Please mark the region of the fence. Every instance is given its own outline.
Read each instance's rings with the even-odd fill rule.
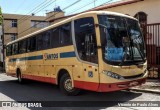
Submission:
[[[148,77],[151,78],[160,78],[160,23],[155,23],[157,24],[149,24],[147,25],[147,29],[146,40],[145,38],[146,42],[146,50],[147,54],[148,66],[149,73]]]

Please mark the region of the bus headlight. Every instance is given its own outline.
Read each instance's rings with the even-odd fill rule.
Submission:
[[[115,73],[109,71],[105,71],[104,69],[103,73],[108,76],[116,79],[122,80],[125,79],[121,76]]]

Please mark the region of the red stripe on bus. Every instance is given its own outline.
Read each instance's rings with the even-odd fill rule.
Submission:
[[[140,85],[144,84],[146,82],[146,78],[144,78],[142,79],[135,80],[124,82],[114,83],[108,84],[110,83],[100,83],[98,90],[98,92],[108,92],[121,90],[128,89],[128,88]],[[133,83],[136,82],[138,83],[135,85],[131,85],[129,84]]]
[[[47,77],[40,76],[30,75],[23,74],[22,77],[26,79],[29,79],[38,81],[45,82],[49,83],[56,84],[56,82],[55,78]]]
[[[144,79],[140,79],[131,81],[124,82],[114,83],[96,83],[92,82],[78,81],[74,81],[74,84],[76,88],[78,88],[88,90],[99,92],[108,92],[121,90],[131,88],[129,87],[133,87],[136,86],[141,85],[146,82],[146,78],[142,78]],[[138,82],[137,85],[133,85],[129,86],[130,82],[131,83],[134,82]]]
[[[95,91],[99,90],[98,89],[99,83],[94,82],[90,82],[80,81],[74,80],[74,86],[77,88],[88,90]]]

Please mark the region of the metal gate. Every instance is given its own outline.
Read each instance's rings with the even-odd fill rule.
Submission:
[[[160,23],[155,23],[157,24],[147,24],[147,31],[145,40],[146,42],[146,50],[147,54],[148,66],[149,73],[148,77],[151,78],[160,78]]]

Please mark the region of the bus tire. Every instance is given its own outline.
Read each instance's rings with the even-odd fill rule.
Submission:
[[[62,92],[66,95],[72,96],[79,95],[77,94],[81,91],[79,89],[75,88],[72,87],[72,81],[69,75],[68,74],[64,74],[64,76],[63,74],[60,80],[60,88]]]
[[[18,81],[21,85],[23,81],[22,78],[21,72],[18,68],[17,73],[17,75]]]

